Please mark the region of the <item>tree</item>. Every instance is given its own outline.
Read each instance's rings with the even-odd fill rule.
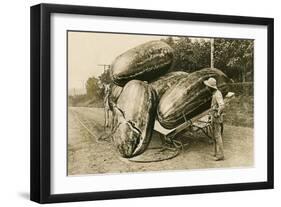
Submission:
[[[253,56],[254,44],[253,40],[225,39],[227,38],[218,38],[214,40],[214,67],[215,67],[221,70],[227,75],[234,80],[238,82],[253,81]],[[210,57],[211,47],[209,39],[197,38],[191,38],[185,37],[175,38],[169,37],[162,40],[171,46],[174,50],[174,65],[171,71],[178,71],[180,70],[188,72],[192,72],[203,68],[210,67]]]
[[[194,62],[193,63],[191,55],[192,53],[191,45],[191,41],[190,39],[185,37],[180,37],[182,38],[177,39],[174,45],[171,45],[172,48],[173,46],[174,52],[174,70],[180,70],[189,72],[190,68],[194,67],[192,66]]]
[[[211,48],[210,42],[203,39],[196,39],[192,42],[191,46],[192,54],[191,53],[193,63],[196,68],[194,69],[196,70],[208,67],[210,67],[210,46]]]
[[[104,71],[99,77],[98,77],[101,83],[104,84],[110,84],[112,81],[110,75],[110,68],[105,70]]]
[[[90,77],[90,79],[89,77],[86,83],[86,87],[87,97],[90,99],[95,99],[93,100],[101,99],[103,96],[103,92],[102,88],[101,88],[99,83],[99,79],[98,79],[94,77]]]
[[[110,69],[106,69],[98,78],[94,77],[89,77],[86,83],[86,90],[88,99],[92,100],[93,101],[98,101],[103,99],[104,95],[104,86],[107,84],[111,84],[112,82],[111,78],[110,77]]]
[[[169,36],[169,37],[161,39],[161,41],[165,42],[166,43],[170,46],[173,47],[175,43],[173,37]]]
[[[254,44],[253,40],[248,40],[228,39],[215,39],[215,67],[222,69],[227,75],[237,81],[243,82],[248,81],[253,81],[253,54]]]
[[[182,37],[175,39],[171,39],[173,38],[169,37],[164,41],[168,44],[174,49],[174,67],[172,70],[176,71],[180,70],[183,71],[190,72],[206,67],[208,67],[210,63],[210,54],[209,52],[210,44],[209,42],[204,40],[205,39],[193,39],[186,37]]]

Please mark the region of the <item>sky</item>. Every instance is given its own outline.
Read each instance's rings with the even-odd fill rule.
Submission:
[[[68,32],[68,73],[69,89],[72,90],[75,88],[76,92],[85,92],[85,84],[88,78],[93,76],[98,77],[104,70],[102,66],[97,66],[100,64],[105,64],[110,65],[117,56],[134,47],[138,45],[146,42],[152,40],[158,40],[162,38],[167,38],[164,36],[140,35],[117,34],[107,33],[81,32]]]

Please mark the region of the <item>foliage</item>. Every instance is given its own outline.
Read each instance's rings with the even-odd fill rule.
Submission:
[[[215,39],[215,50],[214,54],[215,66],[218,68],[222,68],[227,75],[235,80],[242,82],[249,81],[253,81],[253,64],[254,44],[253,40],[226,39]]]
[[[168,37],[167,39],[161,40],[163,41],[170,45],[174,50],[174,66],[172,70],[175,71],[179,71],[179,70],[188,72],[192,72],[199,69],[204,68],[209,66],[210,58],[210,51],[209,53],[210,44],[209,42],[203,39],[201,39],[193,40],[187,37],[182,37],[175,39],[171,38],[173,37]]]
[[[250,127],[253,128],[254,126],[254,97],[252,96],[246,96],[240,95],[242,96],[237,95],[239,96],[235,96],[231,101],[230,104],[226,105],[225,109],[224,120],[224,124],[238,126],[246,127]]]
[[[89,77],[86,83],[86,91],[89,104],[96,104],[100,105],[101,100],[103,100],[104,94],[104,88],[105,84],[110,84],[111,82],[110,73],[109,75],[110,71],[109,69],[106,69],[98,78],[94,77]]]
[[[252,96],[254,95],[254,91],[253,82],[241,82],[239,83],[233,83],[229,84],[229,91],[234,92],[235,94],[235,96]]]
[[[98,79],[94,77],[90,77],[90,79],[89,77],[86,83],[86,88],[87,96],[89,99],[98,100],[102,98],[103,96],[103,90],[100,83],[99,79]]]
[[[98,77],[101,83],[106,84],[110,84],[112,82],[110,76],[110,69],[107,69]]]
[[[214,66],[220,69],[236,82],[253,81],[253,56],[254,44],[253,40],[244,40],[232,39],[218,38],[214,40]],[[175,71],[181,70],[183,71],[190,72],[207,67],[210,67],[210,43],[209,39],[200,39],[184,37],[175,38],[171,37],[162,40],[171,46],[174,50],[174,66],[172,70]]]

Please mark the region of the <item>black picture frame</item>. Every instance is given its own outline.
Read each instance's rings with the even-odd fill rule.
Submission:
[[[143,10],[112,8],[67,5],[45,4],[40,4],[31,7],[31,34],[30,38],[31,56],[30,60],[31,64],[31,142],[30,160],[31,162],[30,187],[30,199],[35,202],[46,203],[80,201],[126,198],[188,194],[218,192],[263,189],[272,189],[274,186],[274,150],[273,144],[274,120],[274,107],[273,103],[274,89],[273,66],[274,58],[273,50],[274,38],[274,20],[271,18],[219,15],[187,13],[162,11]],[[267,56],[268,60],[267,65],[267,74],[268,78],[267,91],[268,95],[267,100],[267,115],[267,125],[268,129],[267,134],[267,181],[263,182],[255,182],[232,184],[206,185],[200,186],[173,187],[165,188],[143,189],[114,191],[98,192],[91,192],[67,194],[51,194],[50,172],[51,168],[50,150],[51,150],[50,136],[51,124],[51,93],[50,46],[50,36],[51,28],[50,15],[53,13],[61,13],[121,17],[145,18],[188,21],[212,23],[216,22],[221,23],[246,24],[251,25],[262,25],[267,26]]]

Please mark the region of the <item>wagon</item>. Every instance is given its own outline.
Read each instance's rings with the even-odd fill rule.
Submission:
[[[130,161],[141,162],[153,162],[165,160],[174,158],[179,154],[182,149],[188,145],[188,143],[184,143],[181,139],[181,135],[183,135],[187,133],[193,137],[200,132],[206,136],[209,140],[209,142],[213,142],[212,130],[208,115],[211,109],[208,109],[202,113],[190,119],[186,119],[185,114],[182,115],[185,121],[184,123],[172,129],[167,129],[161,126],[159,122],[155,119],[154,130],[159,134],[163,144],[163,146],[156,148],[148,148],[148,154],[147,152],[140,156],[130,159]],[[225,105],[228,105],[234,97],[235,94],[232,92],[228,92],[224,99]]]
[[[200,131],[206,136],[210,139],[212,139],[212,134],[211,127],[208,115],[211,109],[208,109],[202,113],[190,119],[186,119],[186,118],[184,114],[182,115],[185,121],[184,123],[172,129],[166,129],[160,125],[160,124],[156,119],[155,121],[154,130],[163,135],[165,141],[169,142],[173,142],[177,136],[188,131],[190,133],[195,133],[199,131]],[[234,96],[234,92],[228,92],[224,99],[225,105],[228,105],[231,100]]]

